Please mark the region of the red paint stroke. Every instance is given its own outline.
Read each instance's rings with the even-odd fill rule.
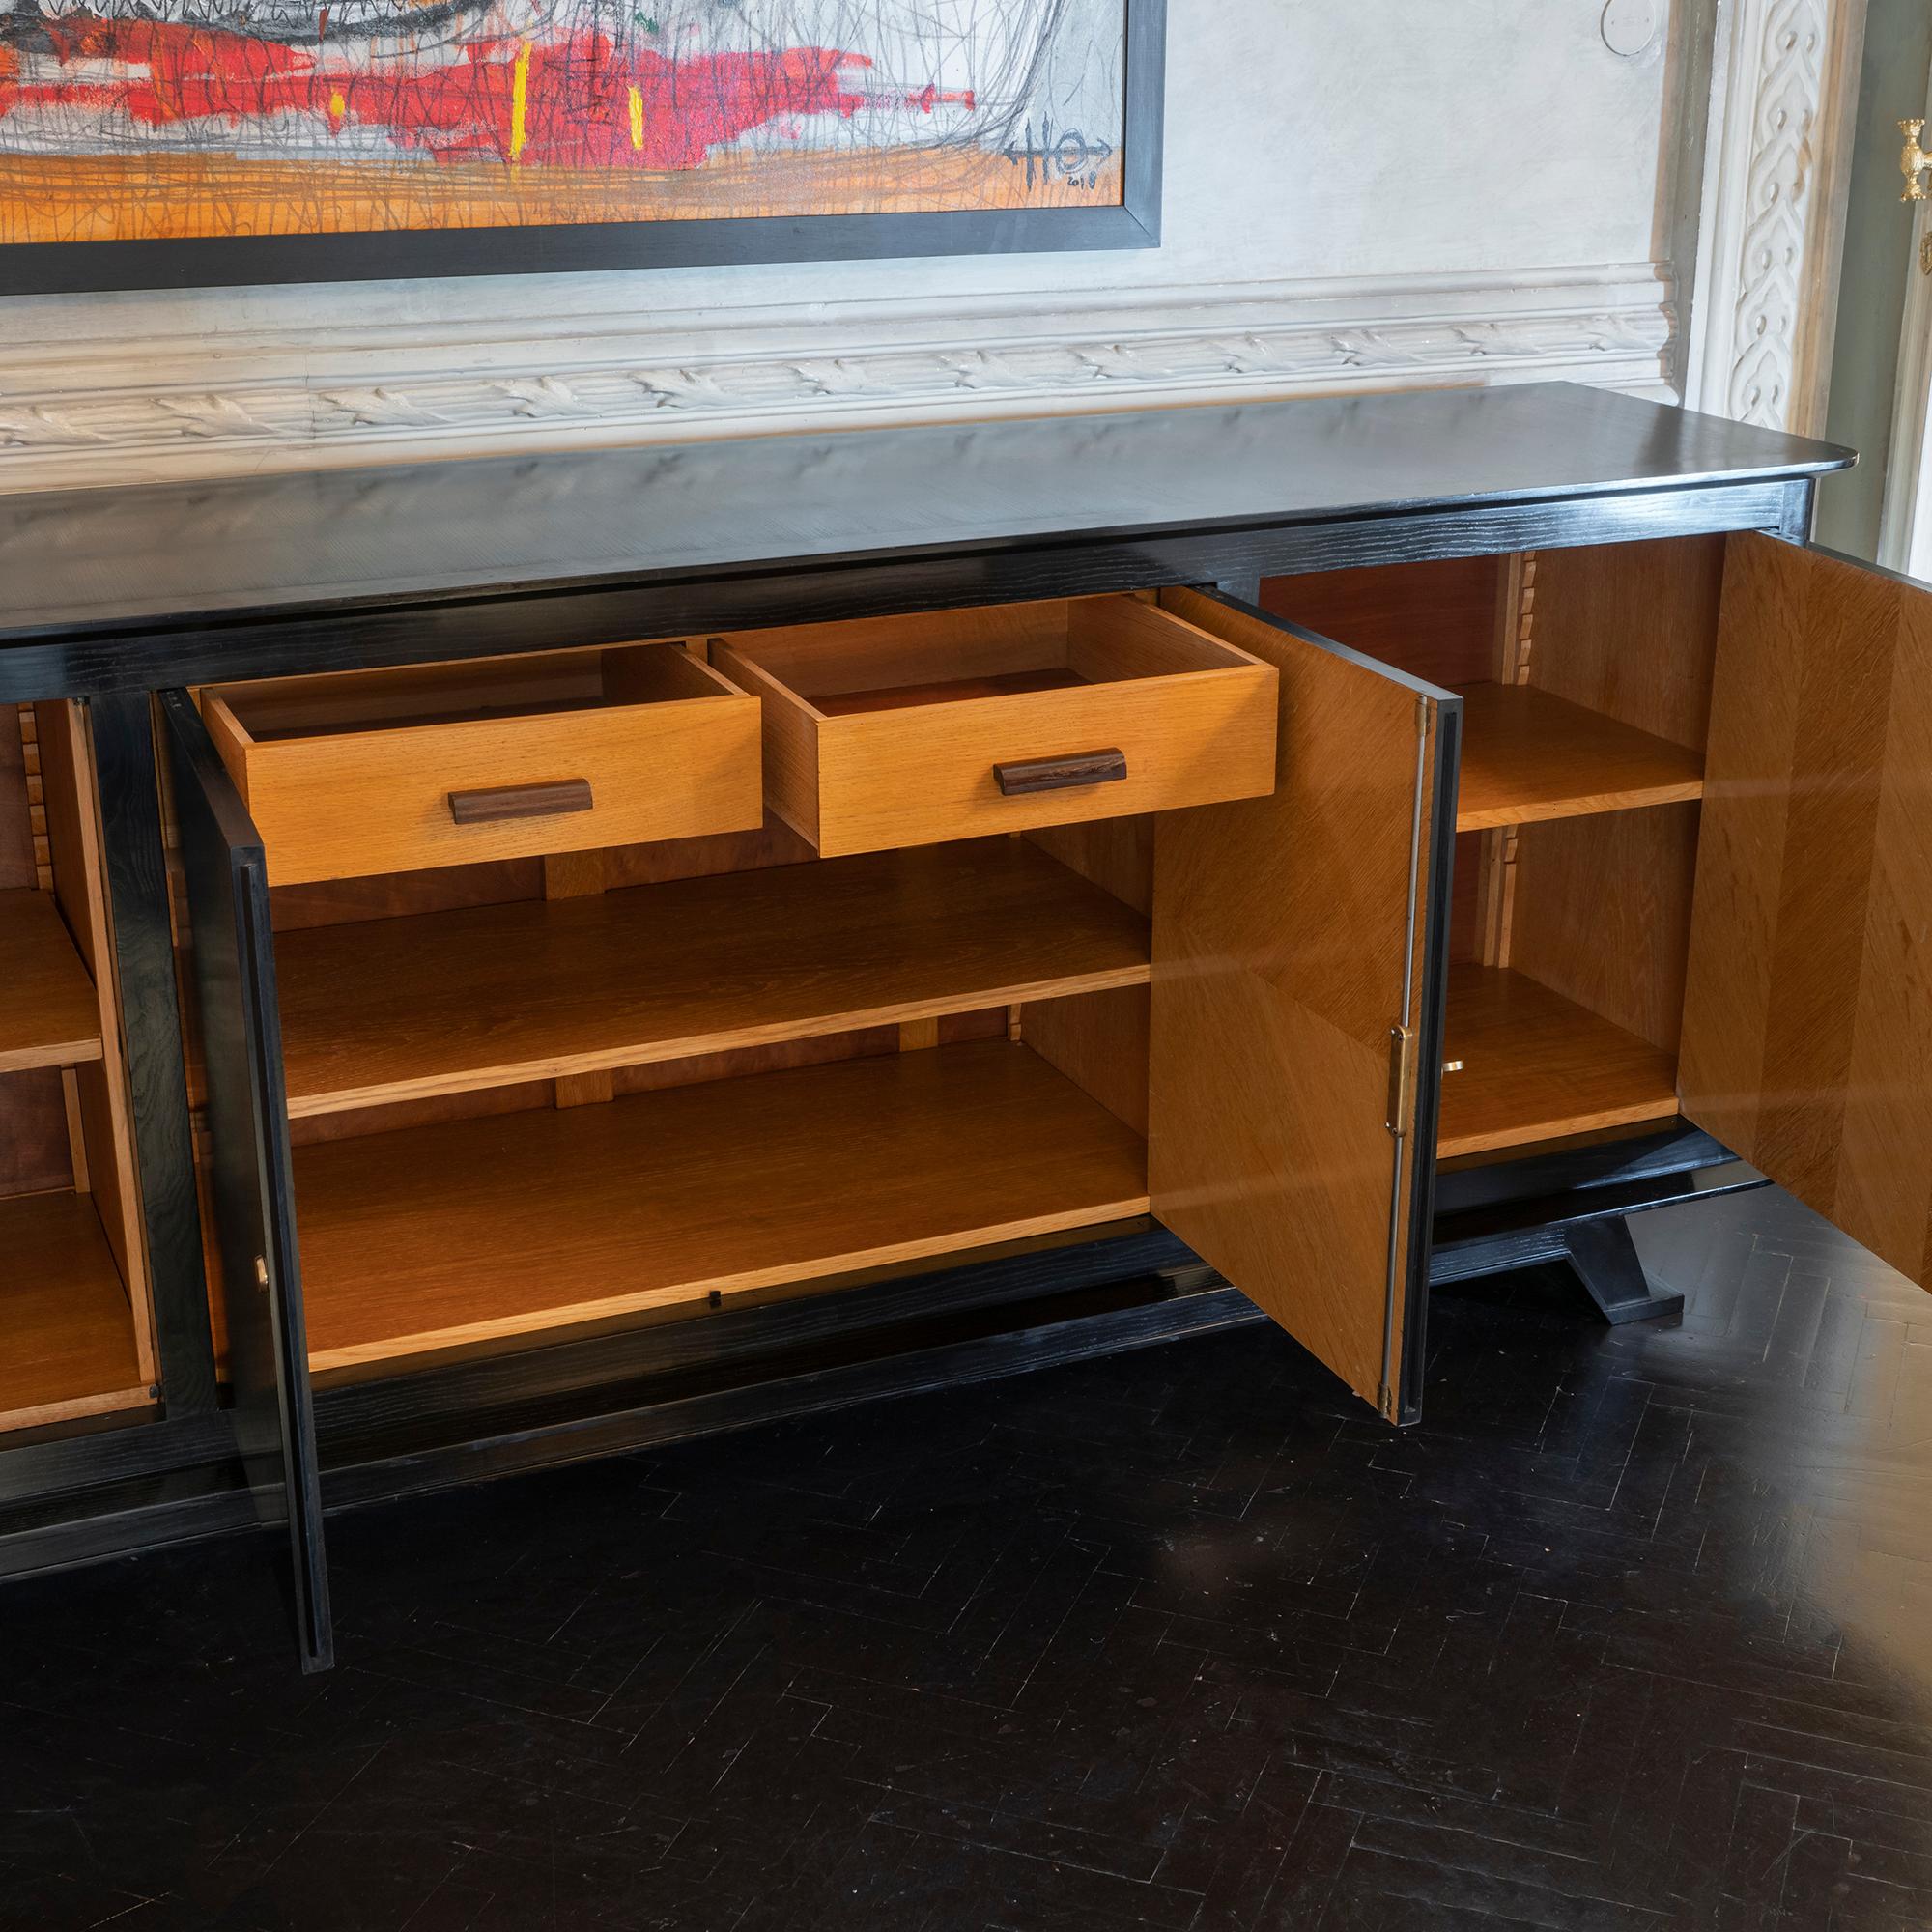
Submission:
[[[609,37],[593,31],[552,43],[481,42],[448,64],[355,68],[275,42],[227,31],[174,23],[68,16],[46,22],[60,64],[111,64],[127,73],[32,83],[0,71],[0,118],[22,107],[121,107],[139,125],[156,128],[212,118],[236,128],[292,111],[381,128],[395,141],[450,161],[484,157],[575,168],[689,169],[701,165],[713,150],[767,124],[828,112],[853,117],[876,99],[853,86],[871,63],[863,55],[817,47],[670,58],[643,48],[621,54]],[[974,105],[971,94],[947,94],[929,86],[904,102],[929,114],[941,101]],[[522,117],[516,106],[519,59],[524,62]]]

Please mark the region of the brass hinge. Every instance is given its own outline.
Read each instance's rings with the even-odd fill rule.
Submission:
[[[1410,1071],[1415,1037],[1412,1029],[1394,1025],[1390,1030],[1390,1065],[1385,1124],[1389,1132],[1399,1139],[1406,1135],[1406,1103],[1410,1088]]]

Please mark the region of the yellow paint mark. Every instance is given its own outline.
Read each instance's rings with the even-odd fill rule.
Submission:
[[[527,79],[531,49],[528,43],[520,43],[514,65],[510,133],[510,157],[513,161],[519,158],[526,143]]]
[[[643,144],[643,103],[640,90],[632,86],[629,90],[629,124],[631,144],[635,150],[640,150]]]
[[[329,116],[338,121],[346,117],[347,106],[346,99],[342,92],[338,90],[331,93],[328,105]]]

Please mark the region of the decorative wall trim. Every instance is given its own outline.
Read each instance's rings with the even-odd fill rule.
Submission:
[[[1843,237],[1843,204],[1866,0],[1725,0],[1719,18],[1702,227],[1686,398],[1692,406],[1747,422],[1805,433],[1822,431]]]
[[[510,326],[385,324],[316,334],[260,332],[229,342],[91,341],[71,346],[0,342],[0,491],[145,480],[861,422],[1127,408],[1166,401],[1214,402],[1342,389],[1567,377],[1661,395],[1672,359],[1674,311],[1668,270],[1647,263],[1600,270],[1522,272],[1485,278],[1423,275],[1374,282],[1240,284],[1175,296],[1142,292],[1028,303],[877,303],[756,311],[723,329],[704,313],[555,315]]]

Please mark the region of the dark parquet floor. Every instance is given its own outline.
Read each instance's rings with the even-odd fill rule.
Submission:
[[[320,1932],[1081,1932],[1140,1925],[1179,1932],[1898,1932],[1932,1926],[1932,1303],[1781,1197],[1763,1193],[1653,1216],[1638,1235],[1655,1271],[1690,1292],[1683,1324],[1605,1331],[1548,1270],[1437,1296],[1427,1425],[1392,1435],[1271,1330],[1258,1329],[336,1520],[330,1524],[341,1666],[322,1680],[296,1674],[259,1541],[171,1553],[0,1590],[0,1925],[13,1929],[320,1928]]]

